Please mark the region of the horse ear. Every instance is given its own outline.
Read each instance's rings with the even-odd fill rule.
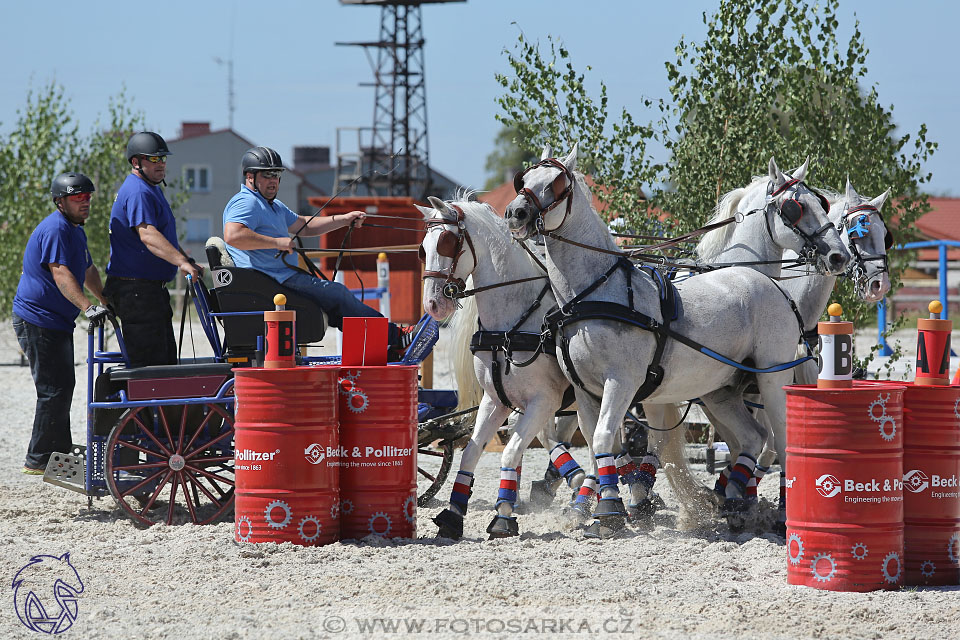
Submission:
[[[803,181],[805,178],[808,171],[809,157],[807,157],[805,161],[801,166],[794,170],[790,174],[792,179],[799,181]]]
[[[871,200],[869,204],[874,207],[878,210],[880,210],[885,202],[888,198],[891,192],[892,191],[888,188],[884,193],[872,200]]]
[[[786,179],[777,166],[774,157],[771,157],[768,169],[770,179],[774,184],[775,188],[786,182]]]
[[[847,176],[845,188],[845,199],[849,202],[855,202],[859,199],[859,195],[856,191],[852,185],[850,181],[849,176]]]
[[[578,153],[578,143],[575,143],[573,148],[570,153],[565,159],[563,163],[570,171],[576,170],[576,165]]]
[[[429,219],[432,217],[434,209],[429,207],[424,207],[415,204],[415,206],[421,213],[425,219]]]
[[[540,159],[540,160],[544,160],[552,157],[552,147],[548,144],[544,146]]]

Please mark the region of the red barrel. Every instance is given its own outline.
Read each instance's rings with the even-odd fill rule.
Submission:
[[[903,384],[857,384],[851,389],[821,389],[811,386],[787,386],[787,529],[788,583],[838,591],[864,591],[899,588],[903,583],[903,493],[902,486],[903,442]]]
[[[345,367],[340,370],[340,438],[343,458],[340,469],[341,507],[341,538],[346,539],[359,539],[371,534],[392,538],[401,537],[413,538],[416,534],[417,471],[416,465],[417,403],[417,366],[364,366],[360,367]]]
[[[907,387],[904,398],[904,496],[906,585],[957,585],[960,581],[960,486],[960,387],[912,386]]]
[[[253,368],[235,369],[236,418],[235,429],[235,540],[245,542],[290,542],[302,545],[321,545],[339,540],[339,504],[338,371],[338,367],[298,367],[273,369]]]

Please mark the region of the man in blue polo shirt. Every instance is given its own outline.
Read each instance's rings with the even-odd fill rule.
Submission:
[[[52,452],[71,452],[70,410],[75,383],[73,338],[74,320],[82,309],[90,321],[101,320],[107,311],[99,273],[89,254],[83,226],[89,214],[91,194],[96,190],[91,180],[80,173],[65,173],[55,178],[51,187],[51,194],[57,209],[43,220],[32,233],[24,251],[23,270],[13,303],[12,323],[21,349],[28,359],[37,392],[37,401],[32,434],[23,472],[41,476]],[[84,286],[105,306],[91,305],[83,291]]]
[[[362,226],[365,213],[357,211],[326,217],[309,218],[295,213],[277,199],[281,175],[284,169],[280,156],[275,150],[263,146],[250,149],[242,156],[241,167],[244,182],[239,191],[227,204],[223,214],[224,238],[228,252],[236,266],[262,271],[284,285],[313,300],[326,312],[330,325],[341,329],[343,317],[382,317],[380,313],[360,301],[343,284],[319,279],[306,273],[288,268],[277,256],[277,252],[292,253],[295,246],[291,233],[303,236],[317,236],[351,225]],[[400,327],[390,322],[389,329],[389,344],[395,353],[409,346],[414,327]]]
[[[110,260],[107,266],[107,279],[104,292],[120,319],[128,359],[131,367],[177,363],[177,349],[173,331],[171,304],[166,284],[180,271],[195,278],[199,277],[200,269],[180,248],[173,213],[159,184],[165,184],[166,156],[171,153],[162,137],[152,132],[138,132],[127,142],[126,157],[133,168],[119,189],[111,212],[110,227]]]

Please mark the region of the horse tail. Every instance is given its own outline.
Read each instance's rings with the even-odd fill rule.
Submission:
[[[458,394],[458,411],[478,406],[483,395],[483,390],[476,377],[474,366],[474,357],[469,348],[470,341],[473,335],[478,329],[478,313],[475,297],[469,297],[462,300],[462,308],[456,312],[451,322],[452,331],[451,362],[456,382]]]
[[[709,498],[709,492],[694,475],[687,458],[685,448],[686,440],[685,436],[686,428],[682,425],[662,434],[660,446],[660,457],[663,470],[678,502],[681,517],[678,525],[682,528],[694,528],[707,520],[713,509],[713,503]],[[666,428],[680,423],[682,418],[678,406],[674,404],[663,405],[663,423]]]

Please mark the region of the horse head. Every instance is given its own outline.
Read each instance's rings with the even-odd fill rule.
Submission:
[[[791,250],[814,261],[819,272],[835,275],[843,272],[850,259],[850,254],[840,237],[835,226],[828,218],[829,204],[824,196],[808,187],[805,182],[809,160],[793,171],[785,174],[778,169],[775,160],[771,158],[769,164],[768,181],[761,208],[757,208],[765,217],[767,231],[773,241],[785,250]]]
[[[61,556],[40,555],[32,557],[29,563],[19,570],[15,576],[12,584],[17,614],[23,624],[32,630],[50,634],[63,632],[72,625],[77,616],[77,596],[85,590],[82,580],[70,561],[70,554],[66,553]]]
[[[836,215],[836,226],[840,231],[853,258],[847,268],[847,273],[854,281],[857,292],[865,301],[874,302],[881,300],[890,289],[887,265],[887,252],[894,243],[893,235],[886,226],[880,210],[890,194],[889,190],[871,200],[858,194],[851,184],[848,177],[844,196],[835,203],[831,209],[831,219]]]
[[[552,232],[560,228],[569,213],[573,195],[574,179],[573,172],[576,168],[578,149],[576,144],[569,155],[562,160],[550,157],[551,149],[548,145],[543,150],[540,162],[516,174],[513,182],[518,196],[506,207],[505,216],[509,229],[515,238],[522,240],[539,233]]]
[[[423,308],[436,320],[446,319],[457,307],[457,300],[466,288],[465,281],[477,266],[476,249],[466,227],[464,207],[445,202],[431,195],[428,199],[433,208],[416,206],[423,215],[427,225],[426,233],[419,250],[420,259],[424,266]]]

